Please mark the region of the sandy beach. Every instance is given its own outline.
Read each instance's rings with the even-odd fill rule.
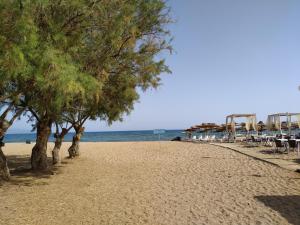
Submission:
[[[287,224],[300,225],[300,174],[288,171],[264,162],[256,160],[228,149],[209,145],[177,142],[142,142],[130,143],[81,143],[81,158],[73,160],[65,159],[54,175],[42,175],[23,174],[24,164],[28,161],[32,145],[18,144],[6,144],[4,150],[10,161],[10,167],[18,170],[12,171],[13,177],[11,182],[0,186],[0,225],[42,224],[46,225],[109,224],[113,225],[136,224],[162,225],[189,224],[251,224],[255,225],[278,224],[282,225]],[[66,156],[66,150],[70,143],[64,143],[62,155]]]

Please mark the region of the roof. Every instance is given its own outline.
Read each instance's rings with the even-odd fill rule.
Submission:
[[[289,116],[300,115],[300,113],[291,113],[285,112],[287,113],[279,113],[268,115],[269,116]]]
[[[256,114],[233,114],[226,116],[226,118],[232,117],[236,118],[239,117],[256,117]]]

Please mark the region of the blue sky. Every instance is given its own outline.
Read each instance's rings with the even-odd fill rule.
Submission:
[[[169,4],[172,8],[172,13],[177,22],[170,26],[174,38],[173,45],[176,52],[167,58],[167,62],[172,71],[172,75],[162,75],[163,85],[156,90],[150,90],[145,93],[141,93],[140,102],[135,105],[135,109],[130,116],[126,116],[123,123],[116,122],[110,128],[104,123],[87,122],[86,131],[142,130],[159,128],[168,129],[180,129],[204,122],[211,122],[224,123],[226,114],[235,113],[257,113],[258,119],[265,121],[268,114],[279,112],[300,112],[300,92],[297,88],[300,84],[300,0],[169,0]],[[29,131],[31,126],[22,119],[11,128],[10,133]]]

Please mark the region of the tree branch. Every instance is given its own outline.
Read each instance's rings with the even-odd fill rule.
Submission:
[[[12,125],[16,118],[17,119],[25,110],[25,108],[21,108],[23,109],[19,109],[11,119],[9,122],[10,126]]]
[[[35,111],[30,107],[28,107],[28,109],[36,119],[38,122],[41,122],[39,117]]]
[[[10,104],[7,108],[2,114],[0,117],[1,120],[4,120],[9,112],[13,107],[13,104]]]

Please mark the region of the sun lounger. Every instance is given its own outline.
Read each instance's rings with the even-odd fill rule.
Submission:
[[[298,146],[297,145],[297,141],[294,139],[289,139],[288,142],[288,149],[287,147],[288,151],[288,155],[289,154],[289,150],[292,149],[293,149],[294,153],[295,151]]]
[[[275,147],[273,151],[274,155],[276,150],[278,152],[279,149],[282,149],[287,150],[287,139],[275,139]]]

